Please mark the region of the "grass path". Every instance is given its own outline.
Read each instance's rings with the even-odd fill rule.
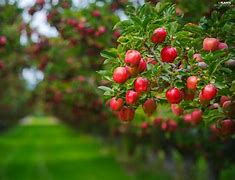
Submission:
[[[99,142],[90,136],[80,135],[59,124],[49,125],[44,125],[24,125],[18,126],[6,133],[0,136],[0,179],[3,180],[76,180],[121,180],[127,180],[132,179],[121,167],[109,153],[105,150]]]

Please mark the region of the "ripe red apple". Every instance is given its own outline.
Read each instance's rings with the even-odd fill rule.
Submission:
[[[202,119],[202,111],[198,109],[194,110],[191,114],[191,120],[193,125],[196,125],[200,123]]]
[[[182,115],[184,111],[183,108],[182,108],[177,104],[171,104],[171,109],[173,113],[177,116],[178,116]]]
[[[187,124],[191,124],[192,120],[191,114],[185,114],[183,118],[184,122]]]
[[[225,119],[227,120],[222,120],[220,123],[220,127],[219,129],[220,133],[222,136],[226,136],[231,135],[235,133],[235,121],[234,121],[230,119]]]
[[[77,22],[76,29],[79,31],[84,31],[86,27],[84,23],[83,22],[79,22],[78,24]]]
[[[181,102],[182,98],[182,94],[178,88],[174,87],[170,88],[170,89],[166,91],[166,97],[169,103],[173,104],[177,104]]]
[[[7,40],[5,36],[0,36],[0,46],[5,46],[7,42]]]
[[[177,126],[177,122],[171,119],[170,119],[168,120],[167,121],[167,130],[170,132],[174,132],[176,130]]]
[[[224,114],[228,115],[229,117],[231,115],[231,111],[235,112],[235,109],[232,109],[232,105],[231,107],[232,102],[229,100],[224,102],[222,107]]]
[[[85,30],[86,34],[91,35],[93,35],[95,31],[92,27],[89,27],[85,28]]]
[[[228,45],[225,43],[220,42],[218,46],[218,49],[228,49]]]
[[[199,97],[199,102],[204,105],[210,104],[209,103],[210,101],[204,98],[206,97],[202,96],[202,92],[200,92]]]
[[[101,15],[100,11],[99,10],[95,10],[92,12],[92,16],[95,17],[100,17]]]
[[[86,80],[86,79],[83,75],[79,75],[78,77],[78,81],[81,83],[85,82]]]
[[[114,71],[113,76],[113,80],[117,83],[122,84],[126,82],[129,78],[130,75],[129,74],[125,67],[117,67]]]
[[[156,126],[160,125],[163,120],[161,117],[158,117],[153,120],[153,124]]]
[[[132,108],[128,107],[124,107],[119,111],[118,116],[120,120],[125,122],[129,122],[133,120],[135,114],[135,110]]]
[[[141,129],[146,130],[147,129],[149,125],[148,122],[142,122],[141,127]]]
[[[187,88],[191,90],[196,90],[197,86],[198,78],[195,76],[190,76],[189,78],[188,76],[187,83]]]
[[[225,95],[221,96],[220,101],[220,105],[223,106],[224,102],[229,101],[231,99],[227,96],[223,96]]]
[[[116,32],[115,30],[113,34],[114,38],[118,39],[121,35],[121,34],[119,30],[116,30]]]
[[[146,115],[151,116],[156,110],[157,106],[156,101],[152,98],[148,99],[147,99],[142,106],[143,109]]]
[[[207,85],[202,89],[201,94],[202,98],[206,100],[210,100],[209,101],[211,100],[216,96],[217,92],[217,88],[212,84],[209,84]]]
[[[147,64],[145,60],[143,59],[141,59],[138,66],[138,73],[141,73],[145,71],[146,69],[147,71]]]
[[[197,53],[193,55],[193,59],[194,59],[198,62],[204,62],[204,61],[201,56],[201,54]]]
[[[161,51],[161,58],[162,62],[173,63],[175,59],[177,56],[177,52],[176,48],[168,46],[166,47],[164,47]]]
[[[203,42],[203,49],[206,51],[214,51],[218,49],[219,44],[219,40],[215,38],[205,38]]]
[[[67,19],[66,23],[71,26],[75,26],[73,27],[77,26],[78,22],[77,20],[70,18],[68,19]]]
[[[124,60],[127,65],[134,66],[138,66],[141,59],[141,56],[140,52],[139,52],[135,50],[128,50],[125,55],[125,60]]]
[[[156,29],[155,29],[153,33],[151,38],[152,42],[156,43],[160,43],[164,42],[167,35],[167,32],[165,28],[158,28]]]
[[[107,30],[105,26],[99,26],[98,29],[99,34],[104,34],[106,31]]]
[[[135,80],[134,84],[135,90],[139,93],[143,92],[147,92],[149,87],[149,82],[147,78],[139,77]]]
[[[132,90],[128,90],[126,93],[126,103],[130,105],[135,105],[137,103],[138,97],[138,93],[136,91]]]
[[[167,121],[164,121],[163,123],[162,121],[161,128],[163,131],[167,131],[168,126]]]
[[[111,110],[116,111],[122,110],[121,109],[123,106],[123,102],[122,98],[120,98],[116,99],[114,96],[112,99],[111,97],[110,103],[109,101]]]

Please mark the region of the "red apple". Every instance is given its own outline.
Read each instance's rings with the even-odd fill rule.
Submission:
[[[182,108],[177,104],[171,104],[171,109],[173,113],[177,116],[178,116],[182,115],[184,111],[183,108]]]
[[[110,102],[110,106],[111,110],[116,111],[122,110],[121,109],[123,106],[123,102],[122,98],[115,99],[117,98],[114,97],[112,98],[111,98]]]
[[[201,122],[202,118],[202,111],[198,109],[194,110],[191,114],[191,120],[193,125],[199,124]]]
[[[159,118],[155,118],[153,121],[153,124],[157,126],[160,125],[163,120],[161,117],[157,117]]]
[[[207,85],[202,89],[201,94],[202,98],[206,100],[210,100],[209,101],[211,100],[216,96],[217,92],[217,88],[212,84],[209,84]]]
[[[206,51],[214,51],[218,49],[219,44],[219,40],[215,38],[205,38],[203,42],[203,49]]]
[[[104,34],[106,31],[107,30],[105,26],[99,26],[98,29],[99,34]]]
[[[211,102],[203,97],[205,96],[202,96],[202,92],[200,92],[199,97],[199,102],[204,105],[210,104],[208,103]]]
[[[124,107],[119,111],[118,116],[120,120],[125,122],[129,122],[133,120],[135,114],[135,110],[132,108],[128,107]]]
[[[144,131],[145,130],[147,129],[149,125],[148,122],[142,122],[141,127]]]
[[[231,135],[235,133],[235,121],[234,121],[230,119],[225,119],[227,120],[222,120],[220,123],[220,127],[219,129],[220,133],[222,136],[226,136]]]
[[[231,109],[231,104],[233,103],[229,100],[224,102],[222,107],[223,109],[224,114],[229,115],[230,115],[230,112],[233,111],[235,112],[235,109]]]
[[[167,32],[165,28],[158,28],[156,29],[155,29],[153,33],[151,38],[152,42],[156,43],[160,43],[164,42],[167,35]]]
[[[161,58],[162,62],[173,63],[175,59],[177,56],[177,52],[176,48],[168,46],[169,47],[164,47],[161,51]]]
[[[5,36],[0,36],[0,46],[5,46],[7,42],[7,40]]]
[[[135,50],[128,50],[125,55],[125,60],[124,60],[127,65],[134,66],[138,66],[141,59],[141,56],[140,52],[139,52]]]
[[[129,78],[130,75],[129,74],[125,67],[117,67],[114,71],[113,76],[113,80],[117,83],[122,84],[126,82]]]
[[[231,99],[227,96],[223,96],[225,95],[221,96],[220,101],[220,105],[223,106],[224,102],[229,101]]]
[[[138,97],[138,93],[136,91],[132,90],[128,90],[126,93],[126,103],[130,105],[135,105],[137,103]]]
[[[119,30],[116,30],[116,32],[115,30],[113,34],[114,38],[118,39],[121,35],[121,34]]]
[[[184,122],[187,124],[189,124],[190,122],[190,125],[192,121],[191,114],[185,114],[183,118]]]
[[[196,90],[197,86],[198,78],[195,76],[190,76],[189,78],[188,76],[187,83],[187,88],[191,90]]]
[[[161,128],[163,131],[167,131],[168,126],[167,121],[164,121],[163,123],[162,121]]]
[[[177,122],[171,119],[170,119],[168,120],[167,121],[167,130],[170,132],[174,132],[176,130],[177,126]]]
[[[147,92],[149,87],[149,82],[147,78],[139,77],[135,80],[134,84],[135,90],[139,93],[143,92]]]
[[[218,46],[218,49],[228,49],[228,45],[225,43],[220,42]]]
[[[169,103],[173,104],[177,104],[181,102],[182,98],[182,94],[178,88],[174,87],[170,88],[170,89],[166,91],[166,97]]]
[[[101,15],[100,11],[99,10],[95,10],[92,12],[92,16],[95,17],[100,17]]]
[[[151,116],[156,110],[157,106],[156,101],[152,98],[148,99],[144,102],[144,103],[142,107],[146,115]]]
[[[138,66],[138,72],[141,73],[145,71],[146,69],[147,71],[147,64],[144,59],[141,59]]]

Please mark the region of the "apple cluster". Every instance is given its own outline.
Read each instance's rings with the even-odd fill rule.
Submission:
[[[121,122],[131,122],[135,117],[136,112],[142,105],[142,110],[149,119],[153,122],[152,115],[157,113],[155,113],[159,103],[162,104],[168,103],[176,120],[170,119],[163,121],[162,126],[163,129],[176,129],[178,121],[182,121],[187,125],[194,127],[199,126],[214,112],[218,118],[213,117],[209,124],[218,136],[229,136],[235,133],[234,110],[234,98],[231,92],[226,93],[229,89],[224,90],[228,85],[228,79],[222,80],[216,80],[222,78],[215,75],[211,76],[211,72],[215,73],[217,72],[221,73],[228,60],[233,55],[229,51],[230,49],[227,43],[220,37],[216,38],[211,37],[198,26],[191,24],[186,24],[178,33],[175,28],[175,34],[172,34],[172,24],[165,23],[165,26],[156,26],[144,36],[142,32],[138,35],[137,30],[129,30],[128,27],[123,28],[124,33],[118,40],[121,44],[118,46],[116,51],[110,50],[110,54],[116,54],[109,57],[105,56],[111,65],[112,72],[107,73],[106,78],[111,84],[111,89],[103,88],[104,90],[108,90],[105,95],[109,96],[108,103],[110,108],[117,116]],[[197,39],[197,42],[192,41],[185,45],[184,39],[192,37],[192,31],[188,32],[184,29],[189,28],[196,28],[201,33],[202,37]],[[218,61],[217,66],[213,65],[213,58],[224,58],[222,63]],[[149,123],[144,121],[142,127],[147,128]],[[223,86],[219,85],[217,81],[223,81]],[[139,36],[135,39],[138,43],[134,42],[133,36]],[[134,25],[135,24],[137,20],[133,18]],[[189,37],[183,37],[186,33]],[[213,66],[218,69],[213,70]],[[224,101],[224,103],[219,103],[219,101]],[[182,37],[176,37],[181,35],[182,32]],[[133,44],[129,45],[130,41]]]

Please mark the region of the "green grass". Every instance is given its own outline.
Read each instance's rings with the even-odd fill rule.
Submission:
[[[22,126],[18,126],[6,133],[0,136],[0,152],[1,156],[0,161],[0,179],[7,180],[33,180],[75,180],[79,179],[86,180],[96,180],[100,179],[105,180],[116,180],[126,180],[132,179],[122,167],[116,162],[114,158],[102,145],[97,139],[76,133],[62,125],[57,124],[51,125],[47,125],[32,123],[32,125]]]
[[[122,149],[115,148],[114,150],[93,137],[75,132],[62,124],[57,124],[52,118],[34,118],[24,125],[20,125],[3,134],[0,134],[0,180],[117,180],[153,180],[157,179],[166,180],[172,180],[172,174],[166,171],[163,166],[163,162],[164,158],[160,156],[158,158],[157,164],[147,164],[138,158],[130,159],[124,154],[122,154]],[[193,179],[206,179],[206,165],[202,158],[197,167],[196,173],[198,178]],[[222,172],[221,179],[234,179],[235,166],[234,165]],[[177,165],[177,179],[182,180],[182,163],[179,158],[175,158]],[[119,164],[116,160],[118,156]],[[114,151],[116,154],[114,157]]]

